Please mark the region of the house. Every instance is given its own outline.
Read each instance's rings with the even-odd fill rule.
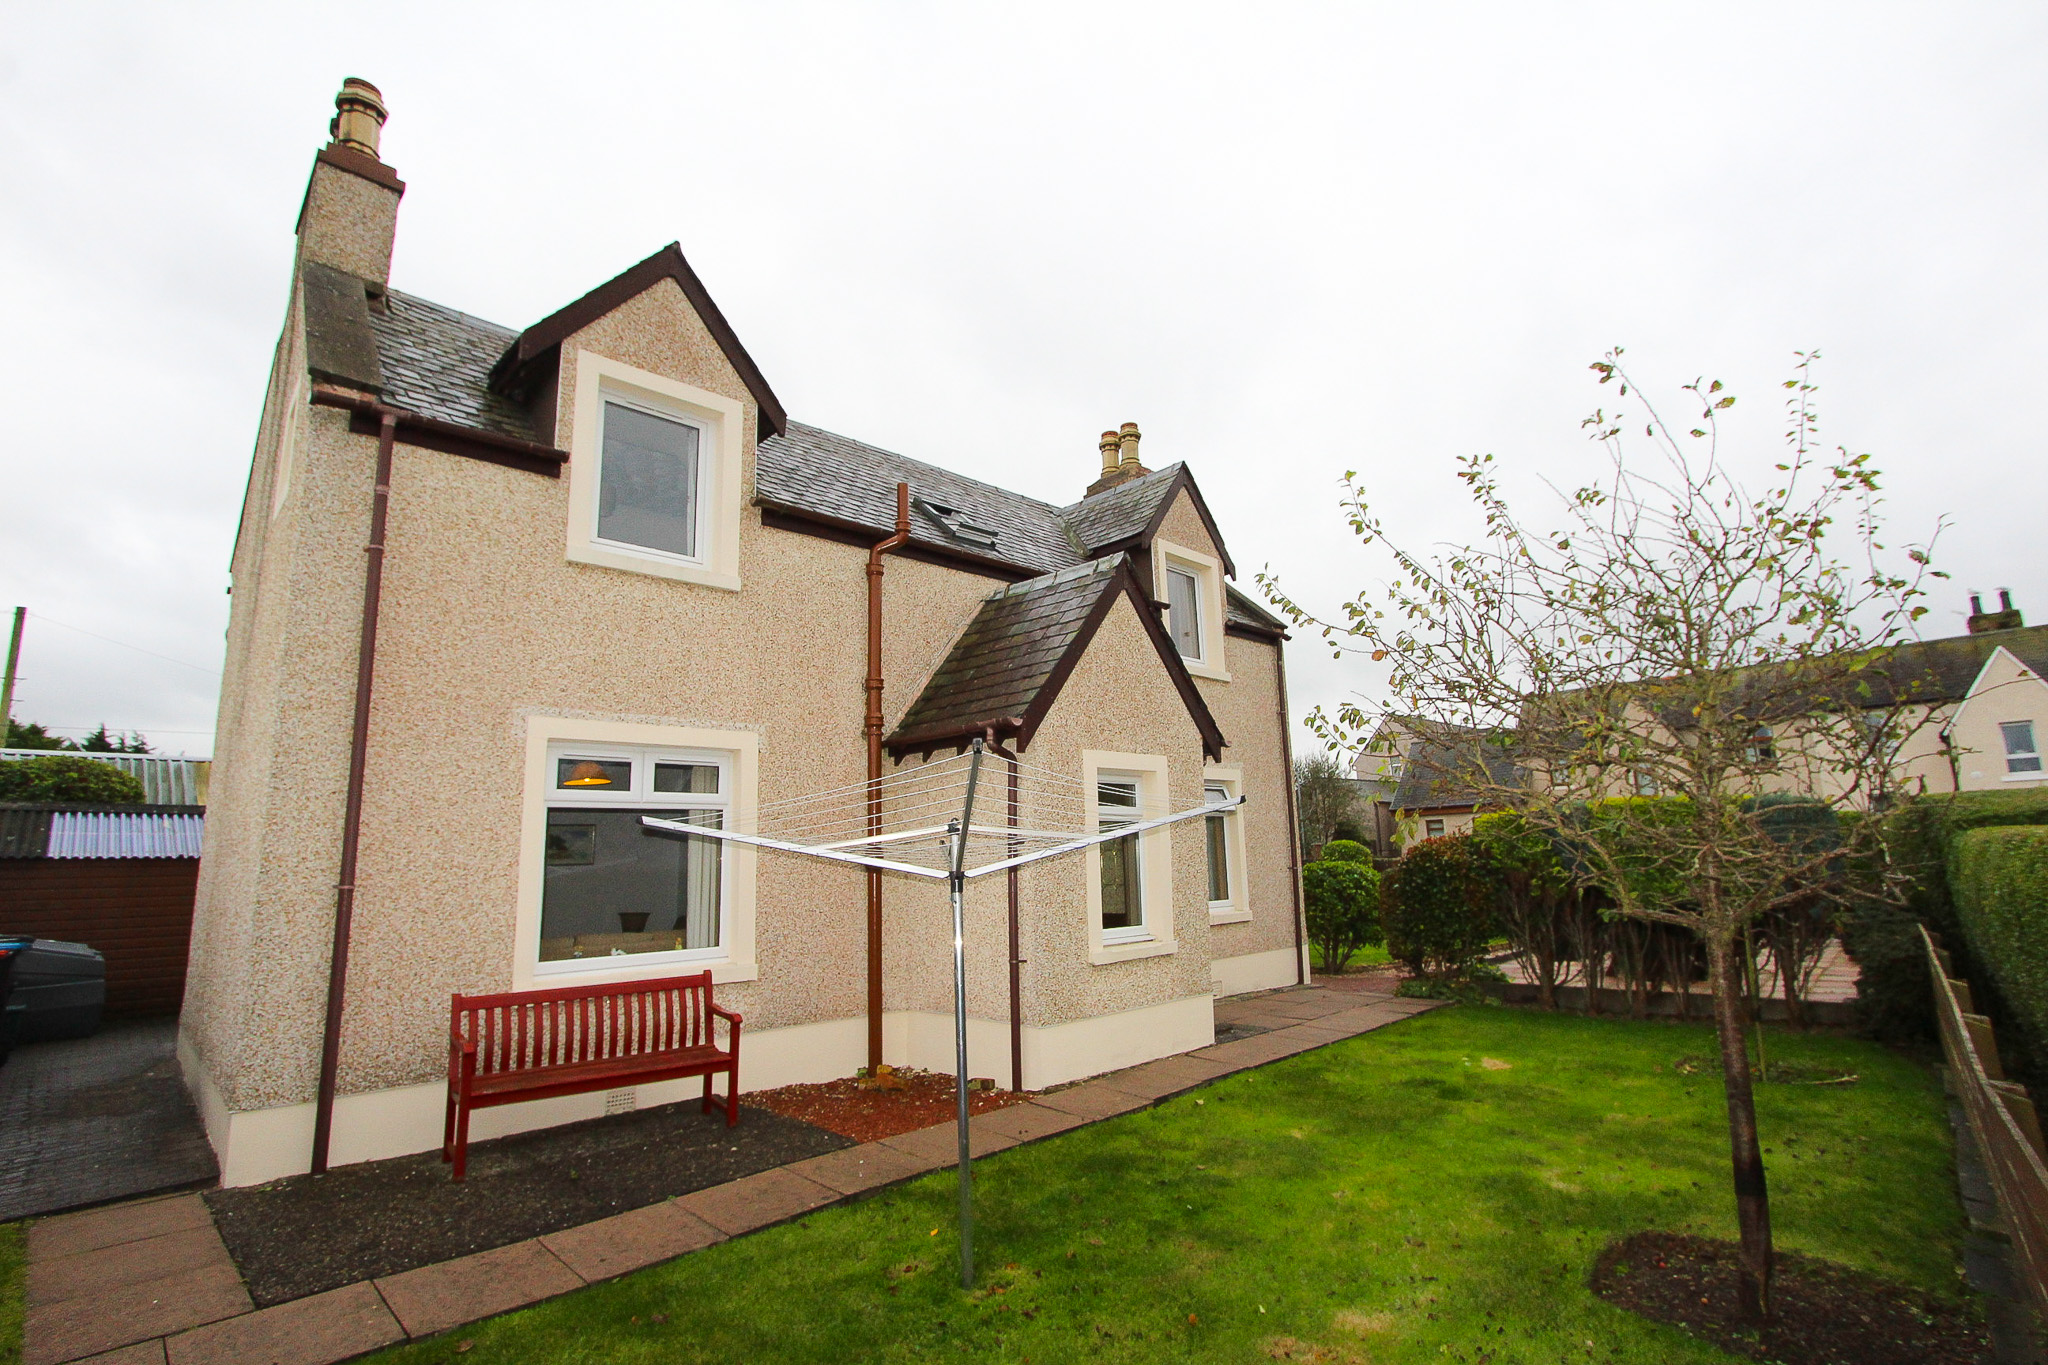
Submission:
[[[1366,813],[1366,824],[1376,853],[1383,858],[1399,853],[1394,803],[1405,772],[1410,748],[1421,735],[1425,723],[1414,717],[1390,715],[1382,718],[1369,739],[1352,760],[1351,769],[1355,795],[1360,809]]]
[[[1393,817],[1396,843],[1404,848],[1420,840],[1472,833],[1476,816],[1489,799],[1484,789],[1516,786],[1521,780],[1510,751],[1495,732],[1477,728],[1433,725],[1411,718],[1404,727],[1406,755],[1398,761],[1399,777],[1389,804]]]
[[[1747,765],[1757,791],[1838,792],[1841,779],[1830,765],[1802,762],[1850,733],[1859,742],[1885,745],[1892,796],[2025,788],[2048,782],[2041,745],[2048,732],[2048,627],[2027,627],[2009,591],[2001,591],[1999,610],[1988,612],[1974,595],[1966,635],[1900,643],[1874,654],[1865,667],[1813,684],[1830,694],[1819,703],[1793,676],[1766,668],[1743,676],[1783,719],[1757,726],[1749,742]],[[1469,832],[1481,803],[1527,780],[1501,743],[1482,741],[1485,731],[1452,726],[1429,727],[1413,720],[1402,722],[1408,742],[1392,804],[1403,841]],[[1681,703],[1629,702],[1634,724],[1682,735],[1691,723]],[[1611,795],[1659,795],[1664,789],[1653,772],[1609,773],[1606,784]],[[1864,717],[1856,727],[1804,720],[1820,714]],[[1359,757],[1391,768],[1393,761],[1370,748]]]
[[[944,888],[709,837],[647,837],[644,813],[740,831],[793,798],[840,791],[988,738],[1086,795],[1088,828],[1242,796],[1239,808],[1019,870],[1017,1008],[1011,1011],[1007,887],[980,880],[966,894],[971,1067],[1030,1090],[1209,1044],[1215,997],[1304,980],[1280,624],[1234,587],[1232,554],[1189,468],[1145,465],[1134,423],[1077,452],[1073,502],[1056,506],[794,420],[678,247],[666,247],[529,327],[504,327],[391,287],[390,263],[403,182],[378,156],[385,106],[374,86],[349,81],[301,204],[294,272],[233,553],[233,602],[180,1058],[229,1185],[309,1170],[316,1141],[336,1165],[439,1146],[449,995],[618,981],[710,970],[722,1003],[746,1016],[742,1090],[843,1077],[874,1061],[951,1069],[951,928]],[[493,1109],[477,1117],[478,1138],[682,1098],[682,1082]],[[507,230],[506,269],[527,249]]]

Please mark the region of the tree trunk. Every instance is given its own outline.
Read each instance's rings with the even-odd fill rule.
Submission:
[[[1769,1315],[1773,1255],[1765,1172],[1760,1149],[1751,1076],[1746,1045],[1746,996],[1733,944],[1725,935],[1708,939],[1709,972],[1722,1065],[1741,1247],[1739,1301],[1743,1313],[1758,1321]]]

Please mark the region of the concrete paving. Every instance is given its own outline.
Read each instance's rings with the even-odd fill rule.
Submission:
[[[405,1340],[427,1337],[661,1262],[953,1164],[957,1138],[951,1123],[821,1155],[563,1231],[255,1311],[198,1195],[163,1197],[51,1218],[31,1224],[23,1365],[333,1365]],[[1128,1113],[1236,1073],[1395,1023],[1436,1004],[1309,987],[1217,1004],[1219,1026],[1256,1018],[1273,1020],[1265,1032],[1103,1076],[973,1118],[971,1148],[977,1157]]]
[[[176,1021],[112,1021],[92,1038],[22,1045],[0,1069],[0,1222],[209,1183],[218,1177],[214,1157],[179,1076],[175,1053]]]

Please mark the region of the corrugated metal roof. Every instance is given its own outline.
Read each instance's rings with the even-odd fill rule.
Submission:
[[[95,811],[58,811],[51,813],[46,857],[57,859],[196,858],[200,857],[204,825],[204,814]]]
[[[52,757],[82,758],[108,764],[131,774],[144,784],[146,802],[158,805],[205,805],[207,797],[211,761],[154,755],[121,754],[68,750],[0,749],[0,762]]]

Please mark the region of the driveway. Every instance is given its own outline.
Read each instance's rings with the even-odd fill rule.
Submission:
[[[110,1021],[94,1038],[20,1046],[0,1070],[0,1222],[216,1180],[217,1167],[195,1111],[183,1087],[175,1057],[176,1019]]]

